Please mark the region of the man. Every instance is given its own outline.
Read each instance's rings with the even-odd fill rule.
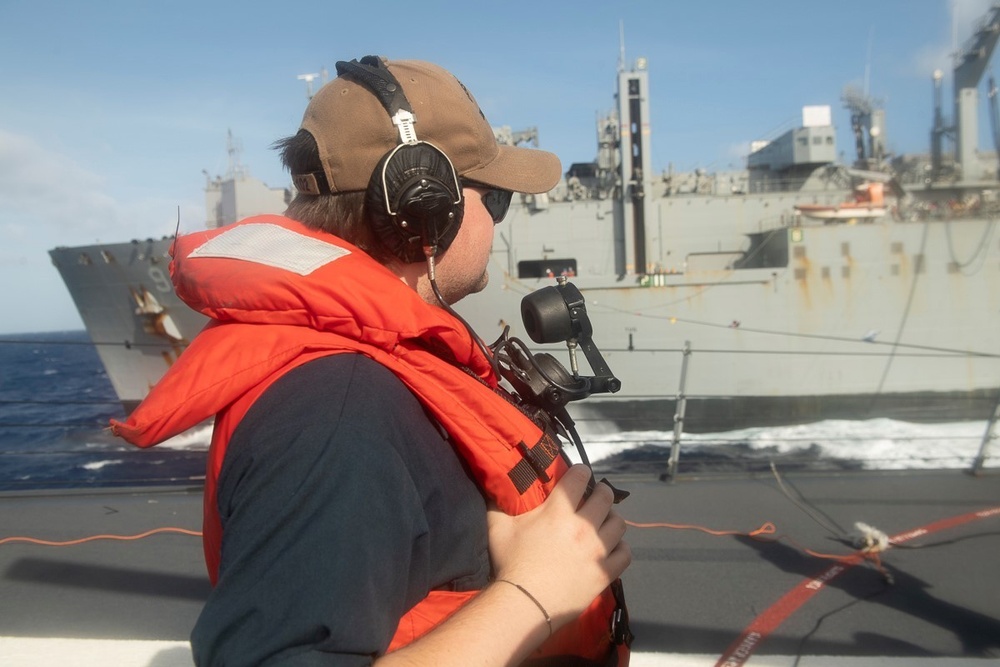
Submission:
[[[205,554],[214,589],[191,636],[195,659],[200,665],[510,665],[515,664],[626,665],[628,633],[617,579],[630,562],[623,521],[612,509],[612,489],[593,482],[588,468],[565,464],[549,424],[528,418],[500,388],[490,353],[451,309],[451,304],[485,287],[494,224],[502,220],[513,192],[542,193],[552,189],[561,175],[557,157],[540,151],[498,145],[476,101],[453,75],[430,63],[369,58],[337,64],[339,76],[311,99],[298,134],[278,143],[298,191],[284,216],[256,216],[227,227],[178,238],[171,268],[178,296],[213,319],[126,423],[113,422],[117,434],[146,447],[215,415],[205,494]]]

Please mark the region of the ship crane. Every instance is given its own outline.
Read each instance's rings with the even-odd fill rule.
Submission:
[[[994,77],[991,75],[989,79],[989,84],[988,93],[992,136],[997,159],[1000,160],[1000,104],[998,104],[998,91]],[[1000,178],[1000,163],[998,163],[998,178]]]
[[[962,169],[963,181],[977,181],[983,178],[982,164],[977,157],[978,129],[978,87],[1000,35],[1000,2],[992,6],[988,12],[979,22],[973,34],[956,57],[953,72],[955,96],[955,117],[956,158]],[[934,138],[939,141],[941,133],[937,132]]]

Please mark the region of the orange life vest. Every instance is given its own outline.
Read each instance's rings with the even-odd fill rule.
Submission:
[[[176,239],[170,270],[179,298],[213,319],[125,422],[112,420],[112,431],[135,445],[149,447],[215,416],[215,424],[207,466],[204,512],[204,548],[210,579],[217,581],[222,531],[216,503],[217,482],[231,435],[254,401],[285,372],[319,357],[347,352],[364,354],[390,369],[414,394],[442,426],[487,498],[512,516],[539,506],[566,469],[558,441],[503,396],[490,366],[463,325],[443,309],[430,306],[388,270],[348,243],[280,216],[257,216],[222,229],[204,231]],[[576,655],[601,662],[616,653],[619,665],[627,664],[628,648],[612,640],[612,619],[620,616],[622,604],[610,588],[578,619],[557,631],[539,651],[539,655]],[[388,650],[402,647],[441,623],[477,592],[458,593],[433,591],[402,618]]]

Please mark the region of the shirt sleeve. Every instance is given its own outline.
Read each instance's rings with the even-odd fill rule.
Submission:
[[[342,354],[308,363],[278,380],[254,405],[233,434],[220,476],[218,502],[223,528],[221,575],[192,633],[192,646],[198,665],[367,665],[386,649],[401,616],[432,589],[453,584],[480,585],[488,575],[484,503],[451,449],[413,396],[390,372],[362,355]],[[447,537],[436,538],[427,516],[462,501],[457,532]],[[438,554],[457,548],[447,567],[437,562]]]

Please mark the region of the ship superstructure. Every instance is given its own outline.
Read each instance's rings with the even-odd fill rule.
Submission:
[[[652,172],[648,68],[643,58],[618,73],[615,108],[598,121],[595,161],[571,164],[555,191],[517,198],[497,230],[488,289],[456,306],[487,342],[510,326],[512,334],[527,340],[520,321],[520,297],[565,275],[584,295],[597,342],[623,385],[619,394],[591,398],[577,409],[581,417],[609,419],[628,429],[669,428],[686,405],[685,429],[705,431],[745,425],[884,416],[918,420],[981,419],[992,413],[1000,381],[1000,249],[997,156],[967,147],[976,123],[968,103],[996,42],[1000,9],[992,8],[957,64],[954,124],[948,125],[938,104],[930,155],[892,157],[885,153],[885,114],[866,97],[844,94],[857,140],[857,162],[839,165],[830,107],[804,107],[801,124],[773,140],[754,144],[745,169],[722,173]],[[207,320],[187,309],[172,292],[167,275],[169,239],[51,250],[124,405],[139,401]],[[224,225],[252,213],[282,212],[290,192],[265,186],[239,169],[207,182],[208,226]],[[537,135],[503,129],[497,134],[514,143]],[[951,137],[957,146],[952,158],[940,146]]]

